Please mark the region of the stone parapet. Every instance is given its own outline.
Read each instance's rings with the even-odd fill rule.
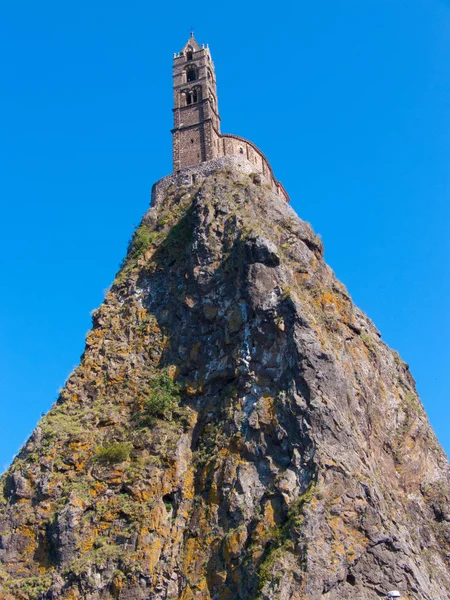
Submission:
[[[282,185],[274,180],[272,170],[269,171],[264,174],[260,168],[244,156],[245,155],[234,155],[224,156],[181,169],[159,180],[153,185],[151,195],[151,206],[156,206],[165,196],[167,190],[172,184],[178,187],[185,186],[185,187],[199,183],[205,178],[219,170],[228,169],[247,175],[253,173],[257,173],[261,179],[261,183],[269,186],[274,192],[283,197],[289,203],[289,198]]]

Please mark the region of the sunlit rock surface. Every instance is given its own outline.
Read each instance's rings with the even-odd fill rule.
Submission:
[[[448,462],[428,423],[407,365],[381,341],[379,332],[353,302],[322,257],[322,243],[307,224],[299,220],[291,208],[255,176],[224,169],[189,187],[169,187],[146,216],[132,239],[126,260],[102,306],[95,313],[82,358],[51,411],[43,419],[3,479],[0,519],[0,599],[197,599],[234,600],[241,599],[374,600],[397,588],[407,598],[427,600],[450,599],[450,526]]]

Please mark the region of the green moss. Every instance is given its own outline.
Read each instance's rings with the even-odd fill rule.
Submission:
[[[94,456],[93,461],[104,464],[110,464],[122,462],[126,461],[129,458],[131,449],[131,444],[126,442],[115,442],[98,448]]]
[[[278,545],[272,548],[266,556],[258,571],[258,577],[259,591],[263,588],[266,583],[270,582],[277,583],[281,579],[282,573],[279,571],[274,574],[273,570],[278,560],[282,558],[284,553],[294,548],[292,541],[288,540],[285,540],[282,545]]]
[[[49,441],[53,441],[55,438],[62,440],[67,439],[72,436],[78,435],[82,435],[86,433],[86,428],[80,422],[80,415],[78,412],[75,414],[68,411],[64,408],[56,407],[41,420],[40,425],[45,438]]]
[[[265,584],[271,581],[276,581],[279,574],[273,572],[278,561],[283,555],[286,552],[292,551],[294,547],[292,536],[296,528],[300,527],[304,520],[304,508],[311,503],[314,497],[319,497],[316,484],[312,482],[305,492],[290,506],[286,522],[282,525],[273,528],[271,538],[267,543],[263,558],[257,570],[258,588],[258,594],[260,593]]]
[[[140,256],[150,245],[152,241],[152,236],[153,232],[149,228],[148,226],[143,223],[136,229],[130,244],[129,252],[132,258],[136,258]]]
[[[12,593],[17,592],[21,593],[21,598],[27,597],[28,600],[37,600],[42,597],[51,585],[52,579],[51,571],[39,576],[24,578],[11,584],[9,588]]]
[[[132,562],[137,553],[129,550],[124,550],[123,546],[111,544],[105,544],[100,547],[86,552],[78,559],[72,562],[69,567],[65,570],[64,575],[74,575],[79,577],[82,573],[92,569],[94,567],[105,566],[105,563],[112,561],[119,564],[117,568],[125,572],[133,568],[138,567],[138,564]]]

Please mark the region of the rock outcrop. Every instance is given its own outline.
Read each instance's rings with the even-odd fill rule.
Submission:
[[[124,264],[100,308],[95,313],[80,366],[70,376],[61,394],[3,478],[0,518],[0,599],[27,599],[189,599],[374,600],[397,588],[405,598],[450,600],[450,491],[448,462],[428,423],[407,365],[383,343],[374,324],[359,310],[323,260],[322,242],[285,202],[254,177],[230,170],[215,173],[186,188],[171,186],[148,212],[133,237]]]

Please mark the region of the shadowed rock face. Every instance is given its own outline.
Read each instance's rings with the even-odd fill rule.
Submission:
[[[380,340],[380,334],[366,316],[353,305],[347,292],[322,260],[322,243],[285,202],[249,177],[231,171],[214,173],[198,186],[168,190],[166,198],[147,213],[132,240],[126,260],[102,306],[96,311],[80,365],[70,377],[57,403],[40,423],[4,478],[0,524],[0,599],[218,599],[377,599],[391,589],[399,589],[405,598],[450,600],[450,526],[448,462],[427,421],[407,365]]]

